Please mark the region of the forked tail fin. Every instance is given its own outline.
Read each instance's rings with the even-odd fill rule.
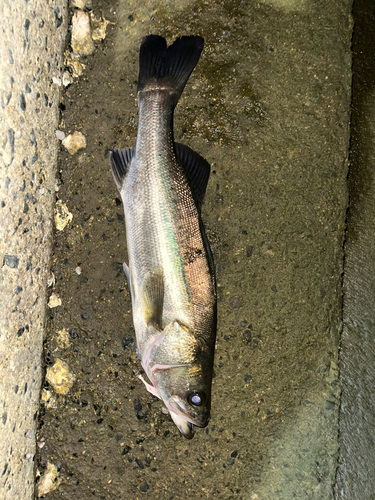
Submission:
[[[175,106],[190,76],[198,61],[203,48],[204,43],[203,38],[196,36],[185,36],[178,39],[170,46],[167,48],[165,38],[155,35],[151,35],[144,38],[141,44],[140,52],[138,91],[139,98],[147,91],[153,91],[168,90],[173,97],[174,104]]]

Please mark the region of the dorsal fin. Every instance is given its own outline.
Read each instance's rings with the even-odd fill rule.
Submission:
[[[135,150],[130,148],[120,150],[116,148],[110,152],[109,157],[112,174],[117,187],[120,191],[124,180],[128,171],[132,160],[135,154]]]
[[[143,315],[146,325],[153,326],[156,330],[160,331],[162,327],[163,302],[164,298],[164,288],[163,271],[161,267],[148,272],[144,280],[142,292],[142,309]]]
[[[200,213],[210,173],[210,165],[204,158],[187,146],[179,143],[174,143],[176,158],[184,169],[192,192],[193,197],[199,213]]]

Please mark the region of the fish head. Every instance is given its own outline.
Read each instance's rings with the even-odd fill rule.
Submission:
[[[194,426],[205,427],[209,421],[211,402],[211,391],[213,364],[214,344],[209,344],[200,340],[188,326],[176,320],[166,325],[161,332],[149,328],[151,340],[145,350],[142,359],[142,364],[152,384],[145,383],[148,390],[163,401],[177,427],[184,436],[190,439],[194,436]]]
[[[203,428],[207,426],[210,417],[211,397],[211,383],[212,375],[205,373],[201,366],[195,364],[191,364],[155,370],[153,374],[153,384],[157,389],[176,426],[186,438],[191,439],[194,435],[194,426]]]

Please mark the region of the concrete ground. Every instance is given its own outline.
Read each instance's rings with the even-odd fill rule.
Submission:
[[[341,283],[345,221],[348,201],[347,185],[351,78],[351,1],[285,0],[156,3],[148,1],[128,3],[94,1],[92,10],[117,24],[107,26],[108,35],[85,60],[85,73],[66,90],[62,98],[63,120],[59,128],[67,134],[79,130],[86,136],[87,147],[71,156],[62,146],[59,159],[60,183],[59,198],[73,215],[72,222],[56,236],[52,267],[62,305],[51,310],[45,347],[46,368],[61,358],[76,378],[67,395],[58,395],[46,381],[38,440],[45,443],[36,462],[41,475],[50,461],[58,467],[60,485],[47,496],[52,500],[79,498],[122,499],[157,498],[332,499],[338,452],[338,349],[342,320]],[[135,352],[130,298],[121,265],[126,258],[125,232],[122,207],[108,167],[108,151],[115,146],[124,147],[135,145],[137,128],[136,89],[140,40],[149,32],[165,36],[169,43],[182,34],[199,34],[205,38],[205,50],[176,110],[175,137],[203,155],[213,165],[202,216],[212,248],[217,272],[219,318],[211,421],[206,430],[198,430],[192,442],[182,438],[156,399],[147,392],[137,378],[140,368]]]

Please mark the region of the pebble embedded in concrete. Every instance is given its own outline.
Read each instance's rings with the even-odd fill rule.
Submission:
[[[102,14],[100,19],[97,19],[94,13],[92,11],[90,14],[92,30],[92,35],[91,35],[93,40],[104,40],[106,36],[106,30],[108,25],[111,24],[117,24],[104,18]]]
[[[62,83],[65,88],[73,83],[73,76],[67,71],[66,70],[63,74],[63,76]]]
[[[43,389],[41,393],[41,399],[42,403],[44,403],[46,408],[49,409],[53,408],[57,408],[57,402],[55,398],[52,395],[51,391],[47,390],[48,389]]]
[[[88,9],[89,11],[92,7],[92,1],[90,0],[71,0],[70,5],[73,8],[77,8],[83,10]]]
[[[63,231],[68,224],[72,221],[73,217],[72,213],[68,210],[67,206],[60,200],[59,199],[56,203],[55,208],[55,225],[57,230],[59,231]]]
[[[74,53],[84,56],[91,55],[95,49],[92,38],[91,33],[90,17],[89,14],[80,10],[76,10],[73,15],[72,22],[72,34],[71,45]]]
[[[61,359],[57,358],[54,365],[47,369],[46,378],[47,382],[53,387],[56,393],[61,394],[66,394],[72,386],[75,380],[75,375],[71,372],[67,363]]]
[[[48,302],[48,306],[51,308],[54,308],[60,306],[62,303],[62,301],[60,297],[54,292],[50,295],[50,297]]]
[[[54,286],[56,281],[55,276],[53,272],[51,272],[49,278],[48,276],[47,285],[49,287]]]
[[[50,399],[52,396],[52,395],[51,391],[47,390],[48,389],[43,389],[41,393],[41,400],[43,403],[47,403]]]
[[[61,78],[54,76],[52,78],[52,83],[58,86],[61,86],[62,80],[61,82]]]
[[[77,131],[72,134],[69,134],[62,142],[63,145],[71,155],[72,155],[78,151],[78,150],[86,147],[86,140],[84,135],[80,132]]]
[[[65,139],[65,134],[64,132],[60,130],[56,130],[55,134],[56,134],[57,139],[62,141],[63,140]]]
[[[57,334],[57,342],[60,348],[64,348],[64,349],[69,347],[71,338],[68,331],[64,328],[63,329],[58,331]]]
[[[64,63],[66,67],[70,70],[73,78],[77,78],[82,75],[85,65],[81,62],[79,61],[79,57],[78,55],[73,53],[73,52],[66,51],[64,54]]]
[[[38,484],[37,491],[37,497],[40,498],[49,493],[53,491],[57,488],[59,484],[58,477],[58,471],[56,466],[48,461],[47,468],[45,472],[41,478]]]

